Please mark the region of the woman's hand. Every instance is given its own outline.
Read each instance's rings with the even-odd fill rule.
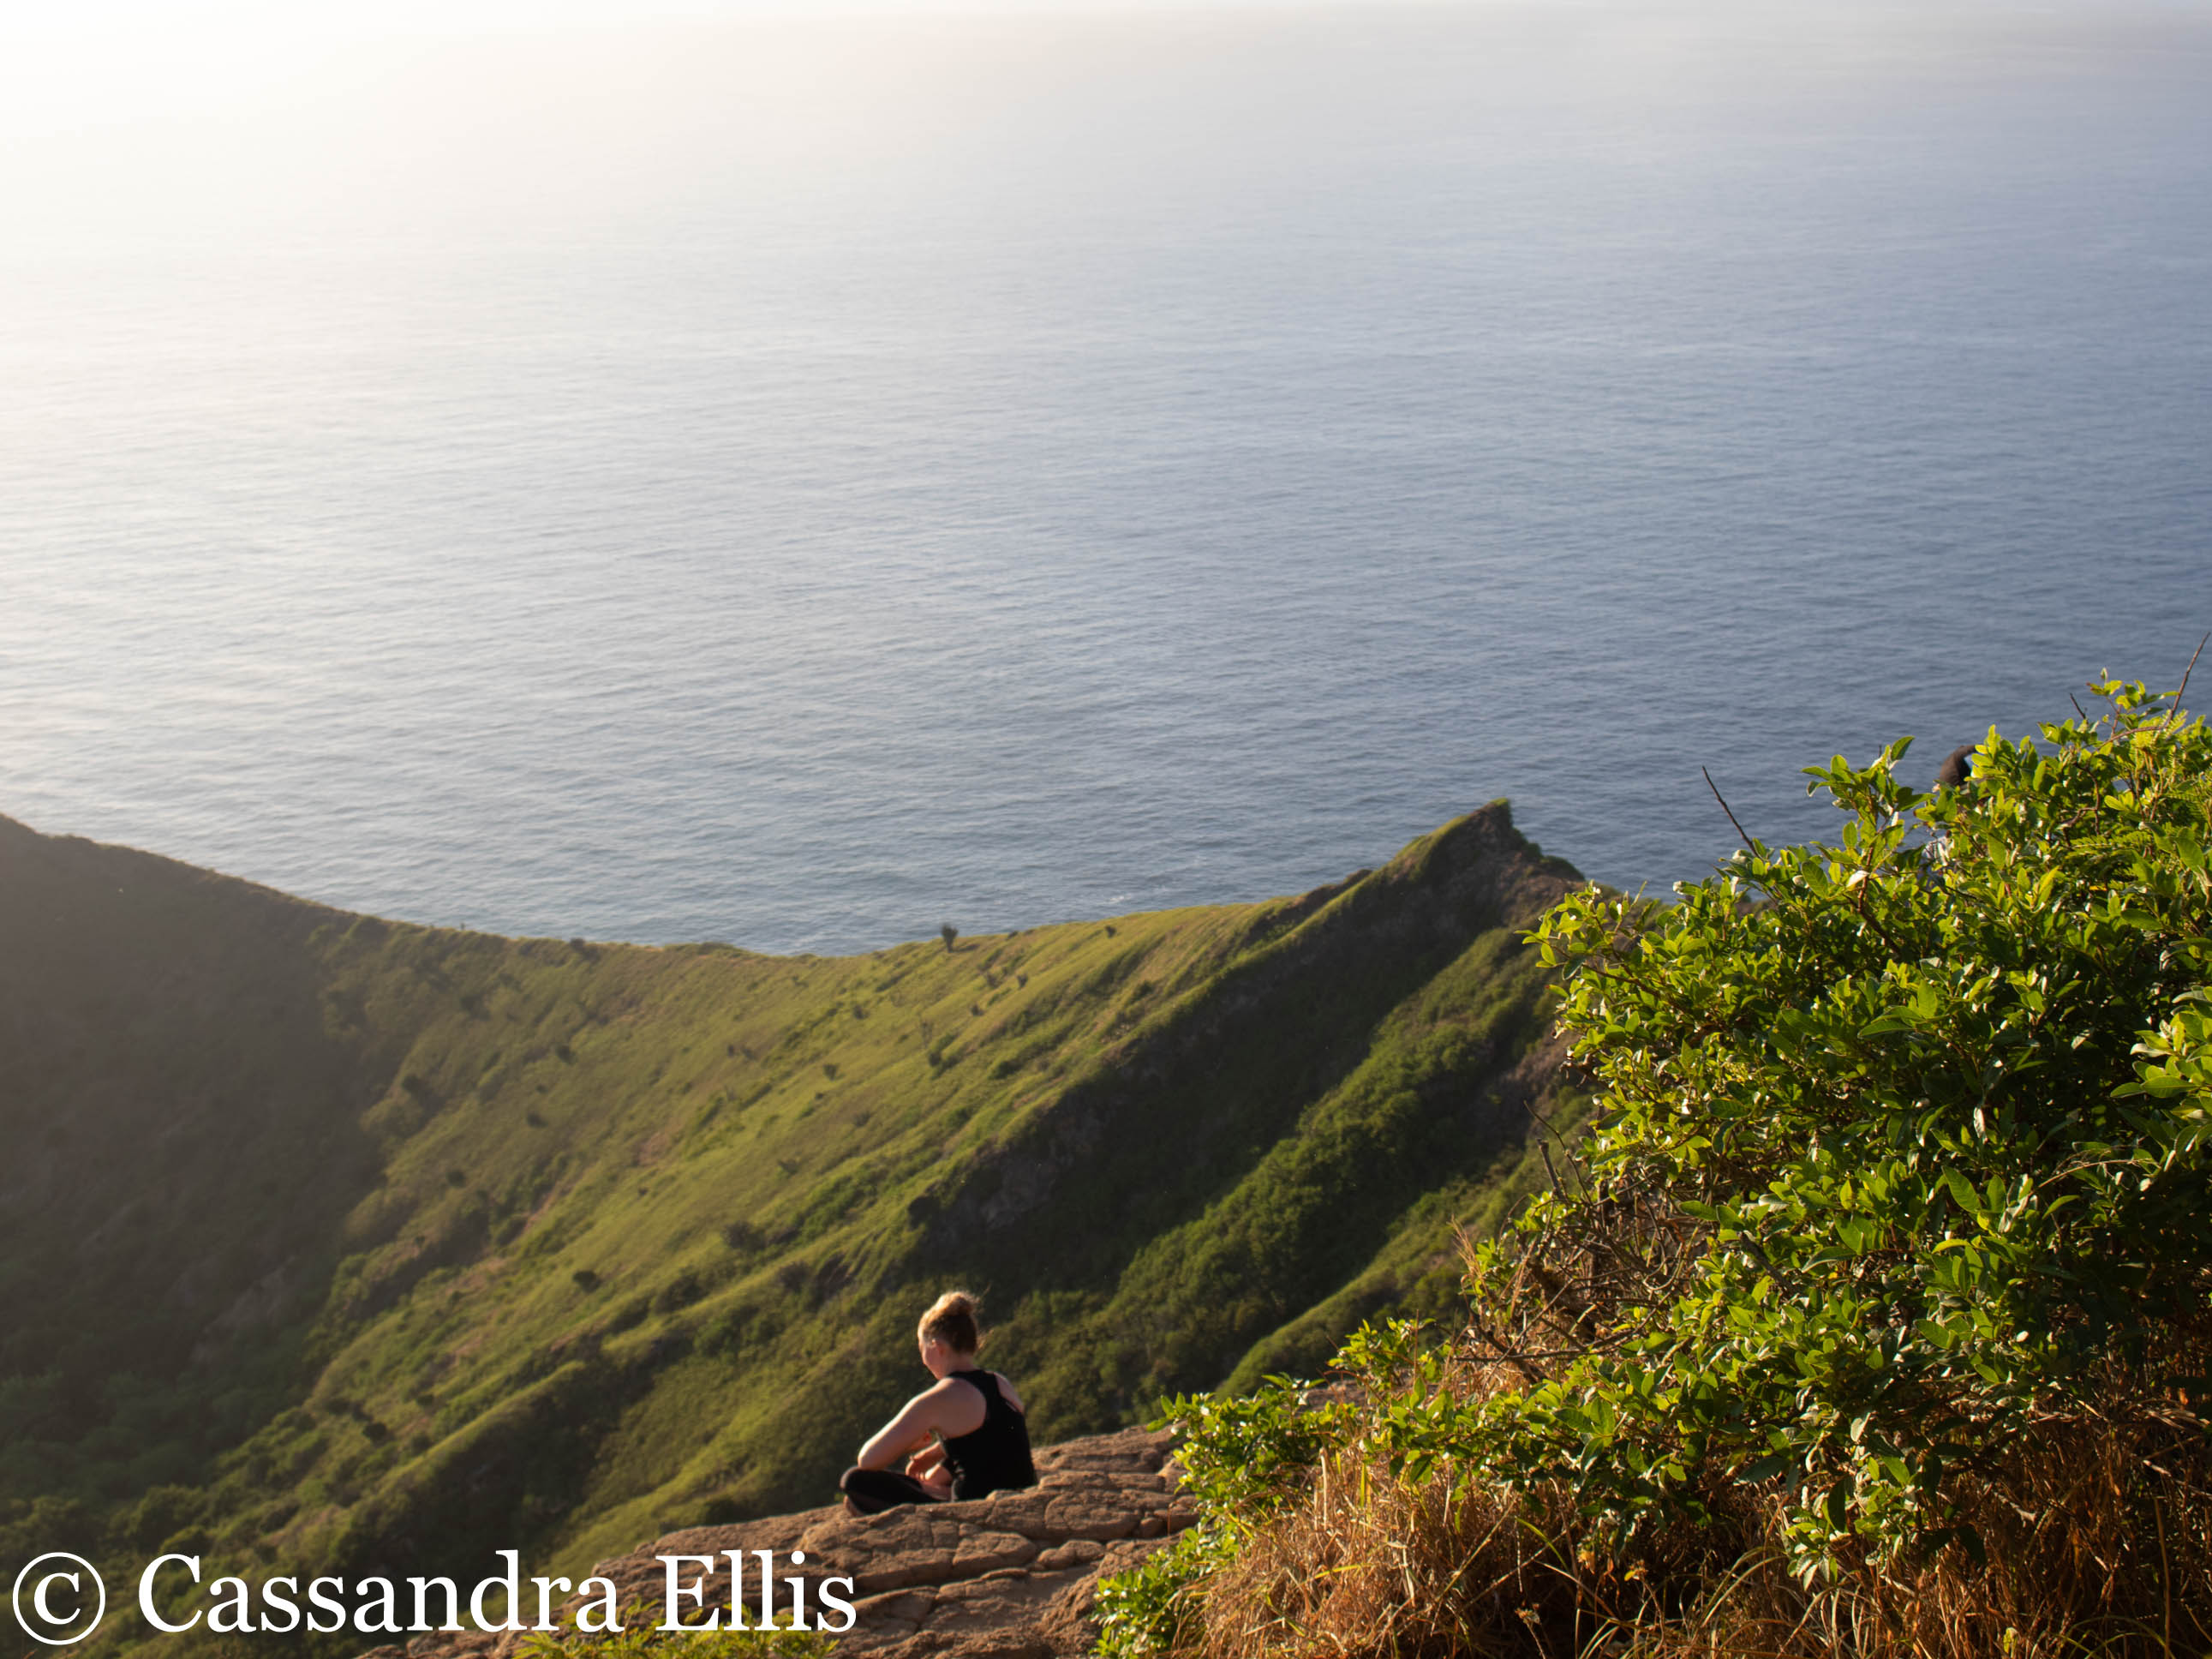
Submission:
[[[941,1441],[933,1440],[930,1443],[913,1455],[905,1464],[905,1474],[920,1483],[935,1497],[941,1499],[950,1497],[952,1483],[952,1476]]]

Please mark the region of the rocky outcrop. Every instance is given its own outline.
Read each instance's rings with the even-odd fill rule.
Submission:
[[[1037,1453],[1038,1486],[969,1502],[908,1507],[860,1518],[834,1506],[742,1523],[682,1529],[592,1570],[617,1586],[625,1629],[660,1624],[668,1572],[661,1556],[726,1557],[734,1550],[751,1566],[766,1550],[776,1565],[779,1605],[789,1608],[792,1579],[805,1581],[805,1606],[819,1611],[824,1580],[849,1577],[856,1623],[838,1638],[840,1650],[884,1659],[1056,1659],[1088,1652],[1094,1637],[1091,1601],[1100,1576],[1128,1570],[1191,1522],[1191,1510],[1175,1494],[1168,1435],[1137,1429],[1068,1442]],[[405,1646],[379,1647],[362,1659],[507,1659],[521,1650],[522,1637],[473,1634],[418,1636]],[[686,1618],[702,1617],[690,1602]]]

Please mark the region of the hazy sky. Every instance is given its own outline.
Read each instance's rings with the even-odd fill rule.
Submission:
[[[252,101],[325,69],[330,58],[366,44],[441,36],[641,27],[693,20],[939,11],[1047,13],[1181,9],[1192,0],[0,0],[0,134],[61,128],[121,118],[216,111]],[[1267,0],[1197,0],[1202,5],[1266,3]]]
[[[1274,0],[0,0],[0,137],[146,118],[235,112],[321,80],[341,60],[364,48],[445,36],[627,28],[684,21],[942,12],[1067,15],[1271,5]],[[2104,0],[1950,0],[1947,9],[2009,9],[2032,13],[2112,8]],[[1756,10],[1771,15],[1836,8],[1837,0],[1759,0]],[[1613,1],[1610,9],[1679,13],[1694,8],[1679,0]],[[2206,9],[2211,0],[2154,0],[2125,9]],[[1534,0],[1528,9],[1588,9],[1594,0]],[[1929,0],[1905,8],[1852,0],[1852,9],[1926,12]],[[1387,0],[1315,0],[1334,8],[1383,9]],[[1490,0],[1431,0],[1431,3],[1484,6]]]
[[[337,205],[391,200],[419,215],[443,202],[464,220],[488,204],[503,213],[550,189],[625,203],[697,169],[702,157],[740,157],[763,173],[824,179],[853,157],[918,151],[946,130],[986,125],[999,105],[1079,96],[1085,76],[1141,58],[1137,78],[1204,72],[1222,86],[1226,106],[1249,75],[1212,12],[1301,14],[1390,31],[1410,13],[1468,13],[1487,28],[1571,36],[1590,79],[1634,96],[1645,81],[1747,75],[1768,47],[1843,64],[1867,52],[1959,52],[1957,28],[1999,46],[2045,38],[2066,52],[2084,19],[2116,29],[2127,14],[2212,12],[2212,0],[0,0],[0,220],[10,228],[0,259],[174,236],[231,237],[240,216],[307,228]],[[1309,114],[1349,89],[1318,82],[1297,94]],[[1127,128],[1143,112],[1115,109],[1110,118]]]

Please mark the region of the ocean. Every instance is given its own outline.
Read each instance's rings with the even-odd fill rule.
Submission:
[[[1657,890],[1709,871],[1735,841],[1699,771],[1771,842],[1825,832],[1798,769],[1913,732],[1912,777],[1992,726],[2024,735],[2101,670],[2171,686],[2212,620],[2212,10],[1771,4],[763,17],[404,41],[319,60],[249,111],[91,122],[19,136],[0,161],[0,806],[40,830],[128,842],[354,909],[501,932],[818,951],[1303,890],[1501,795],[1526,831],[1597,879]]]

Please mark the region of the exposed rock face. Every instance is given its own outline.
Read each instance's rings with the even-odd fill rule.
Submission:
[[[842,1650],[889,1659],[1060,1659],[1087,1652],[1096,1632],[1090,1614],[1099,1577],[1128,1569],[1192,1521],[1191,1511],[1175,1497],[1169,1436],[1135,1429],[1065,1443],[1037,1452],[1038,1486],[963,1503],[902,1507],[873,1516],[853,1517],[834,1506],[743,1523],[683,1529],[592,1570],[617,1585],[625,1628],[649,1627],[661,1623],[667,1571],[658,1557],[744,1555],[750,1574],[763,1550],[775,1561],[780,1607],[789,1608],[793,1578],[806,1580],[806,1607],[818,1614],[823,1579],[850,1577],[857,1623],[837,1638]],[[362,1659],[458,1659],[465,1654],[505,1659],[521,1650],[522,1636],[471,1634],[418,1636],[405,1646],[378,1647]],[[706,1598],[710,1607],[728,1591],[725,1576]],[[793,1551],[805,1556],[802,1568],[787,1565]],[[745,1599],[751,1603],[758,1581],[749,1576]],[[686,1620],[704,1617],[690,1601]]]

